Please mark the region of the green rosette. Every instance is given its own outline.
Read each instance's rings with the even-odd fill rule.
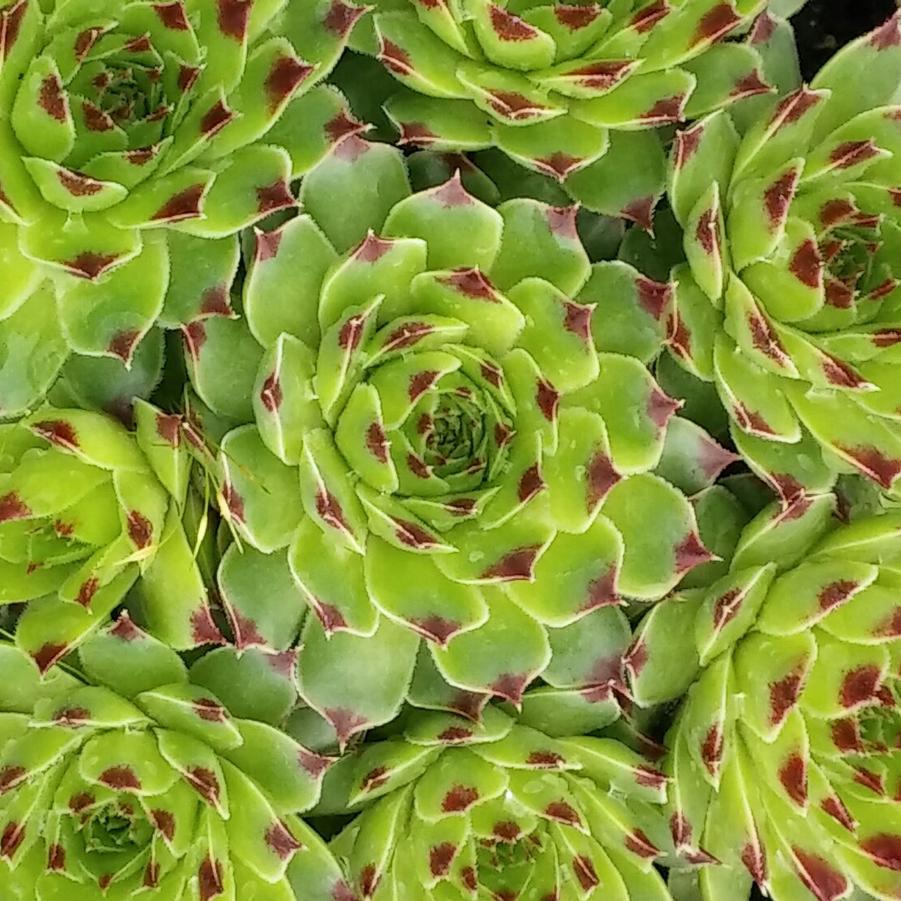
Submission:
[[[159,638],[180,651],[223,640],[212,614],[207,585],[210,567],[202,531],[203,503],[189,482],[191,464],[179,419],[143,402],[136,405],[137,430],[132,433],[111,417],[89,411],[46,407],[18,423],[0,425],[0,605],[25,605],[16,619],[16,643],[44,673],[108,621],[112,612],[125,602],[140,609],[141,621]]]
[[[358,123],[349,118],[343,98],[331,87],[319,84],[340,57],[348,34],[363,11],[340,0],[190,0],[118,2],[114,0],[2,0],[0,12],[0,254],[5,280],[0,307],[0,417],[14,417],[36,406],[72,353],[130,365],[153,326],[174,327],[203,317],[232,315],[228,288],[238,265],[238,231],[295,203],[288,183]]]
[[[898,602],[898,562],[901,558],[901,520],[896,512],[862,516],[842,525],[836,519],[834,495],[800,495],[787,507],[777,501],[763,509],[743,530],[727,573],[707,587],[661,604],[639,627],[636,644],[640,651],[633,685],[659,702],[677,698],[688,680],[691,685],[667,739],[669,753],[664,768],[673,781],[669,805],[672,838],[682,859],[700,865],[694,877],[703,901],[746,897],[753,883],[776,901],[827,901],[849,897],[894,898],[901,892],[901,815],[899,811],[899,656],[901,652],[901,606]],[[672,660],[670,638],[678,634],[680,661]],[[656,615],[671,606],[667,617]]]
[[[412,714],[401,732],[343,759],[327,776],[322,802],[313,814],[348,808],[358,814],[331,844],[337,856],[346,862],[351,883],[363,898],[456,901],[472,898],[608,898],[612,901],[672,901],[655,864],[672,853],[663,807],[667,792],[667,778],[646,759],[614,739],[593,737],[552,738],[489,706],[479,724],[445,713]]]
[[[488,148],[558,184],[589,209],[608,215],[626,217],[650,229],[653,207],[664,191],[665,158],[659,129],[690,118],[694,118],[771,90],[762,77],[762,58],[754,44],[726,39],[745,33],[766,0],[688,0],[674,4],[659,0],[604,0],[594,3],[470,0],[378,0],[372,15],[361,21],[351,38],[351,47],[367,56],[347,56],[335,76],[362,114],[397,133],[399,144],[444,152],[481,151]]]
[[[193,682],[179,655],[138,628],[125,614],[80,647],[77,671],[55,667],[40,680],[27,657],[9,644],[0,645],[5,686],[0,691],[0,880],[4,897],[21,901],[87,901],[143,898],[164,901],[292,901],[350,901],[354,896],[323,841],[295,815],[316,803],[328,761],[264,722],[236,717],[207,689]]]
[[[409,692],[420,706],[477,712],[493,694],[519,704],[527,687],[540,675],[573,704],[606,697],[629,636],[624,603],[655,603],[711,555],[699,536],[695,508],[687,499],[734,459],[701,430],[684,421],[667,437],[678,403],[665,395],[641,361],[621,353],[597,351],[608,324],[593,313],[600,295],[641,302],[660,319],[672,287],[654,282],[621,263],[591,265],[576,233],[576,211],[519,198],[494,209],[467,192],[459,176],[412,194],[400,152],[351,136],[303,180],[299,192],[306,211],[271,231],[258,231],[248,251],[242,320],[210,320],[185,330],[188,367],[194,391],[215,413],[236,425],[219,440],[218,507],[238,539],[219,566],[219,589],[238,646],[286,650],[301,630],[300,695],[334,725],[341,740],[393,717]],[[256,587],[263,581],[278,588],[265,597]],[[700,467],[688,458],[703,449]]]
[[[897,16],[839,51],[807,87],[795,73],[783,81],[783,95],[735,122],[724,112],[707,117],[678,135],[672,150],[669,197],[672,209],[683,230],[684,260],[673,273],[679,285],[668,336],[671,353],[690,373],[714,385],[731,419],[734,442],[754,470],[786,500],[802,492],[829,490],[828,473],[861,473],[892,494],[901,471],[898,380],[895,364],[899,339],[899,204],[901,121],[897,87],[901,71],[901,25]],[[784,24],[769,19],[765,35],[773,45],[786,36]],[[774,69],[786,60],[784,53],[770,60]]]

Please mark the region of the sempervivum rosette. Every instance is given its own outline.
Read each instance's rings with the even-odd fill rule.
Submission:
[[[674,146],[670,187],[672,209],[683,228],[687,264],[675,272],[680,285],[670,336],[671,350],[694,373],[714,383],[733,421],[735,443],[758,473],[787,498],[801,489],[822,490],[820,455],[833,470],[862,472],[888,491],[901,473],[898,380],[895,364],[899,339],[899,248],[901,108],[896,105],[901,74],[901,20],[897,17],[840,51],[808,86],[796,90],[767,106],[740,137],[725,113],[712,116],[678,135]]]
[[[206,688],[193,684],[178,654],[150,637],[124,616],[91,639],[78,652],[84,676],[76,678],[56,668],[40,681],[26,657],[9,645],[0,646],[5,685],[0,690],[0,879],[5,897],[25,901],[87,901],[143,898],[164,901],[243,901],[247,899],[352,901],[354,894],[342,878],[339,866],[317,835],[295,816],[318,800],[323,772],[330,763],[264,722],[236,717]]]
[[[351,137],[307,177],[300,190],[306,212],[273,231],[258,233],[244,291],[244,321],[217,320],[187,331],[188,361],[194,388],[211,407],[240,421],[256,413],[256,424],[235,428],[221,440],[221,508],[249,553],[230,550],[221,572],[223,600],[242,641],[266,644],[276,621],[285,626],[286,600],[260,598],[241,568],[270,567],[287,593],[293,584],[316,613],[304,625],[301,676],[303,696],[336,725],[342,740],[373,723],[364,702],[389,684],[398,684],[388,720],[405,692],[421,635],[442,678],[462,690],[503,696],[517,703],[527,685],[547,667],[555,642],[565,646],[580,620],[629,598],[651,601],[661,598],[693,567],[709,559],[686,496],[651,471],[661,459],[667,424],[677,407],[636,358],[595,351],[592,295],[607,288],[662,303],[669,289],[617,267],[592,270],[574,228],[575,211],[517,199],[494,210],[466,192],[458,178],[411,196],[402,157],[396,150]],[[391,679],[349,678],[361,660],[392,673]]]
[[[585,3],[474,0],[430,2],[421,0],[379,0],[373,18],[362,23],[354,37],[355,46],[374,55],[404,87],[389,98],[384,110],[400,131],[402,141],[440,149],[470,150],[496,146],[518,162],[559,180],[602,157],[609,148],[608,132],[634,132],[680,121],[699,80],[718,69],[701,102],[704,113],[750,93],[768,90],[758,75],[759,58],[747,48],[732,46],[720,56],[721,40],[746,24],[766,5],[762,0],[692,0],[671,5],[661,0]],[[706,58],[715,46],[716,67]]]
[[[111,356],[129,363],[138,343],[156,321],[172,326],[200,316],[230,314],[227,287],[238,264],[236,231],[293,203],[287,182],[305,167],[344,116],[340,98],[328,87],[309,89],[333,67],[361,10],[340,1],[275,3],[247,0],[177,0],[154,2],[3,0],[0,9],[0,251],[6,281],[0,306],[0,416],[18,415],[45,392],[69,352]]]
[[[191,500],[188,495],[188,459],[177,420],[141,401],[137,409],[138,431],[132,434],[110,417],[87,411],[44,408],[21,422],[0,427],[0,604],[28,604],[17,620],[16,641],[43,673],[105,622],[130,591],[140,592],[146,624],[161,638],[179,649],[222,640],[211,616],[207,593],[186,525],[191,521]]]
[[[459,899],[475,897],[517,899],[564,897],[618,901],[667,901],[671,898],[654,865],[671,845],[661,807],[667,796],[666,778],[647,761],[614,739],[590,737],[555,739],[520,724],[498,709],[489,706],[480,725],[445,713],[413,714],[402,733],[367,747],[343,760],[327,778],[322,804],[314,813],[347,807],[360,813],[333,842],[334,851],[348,862],[350,881],[364,898]]]
[[[744,529],[727,575],[694,596],[680,598],[667,618],[650,617],[639,635],[644,677],[657,682],[661,697],[676,696],[695,667],[702,667],[668,737],[672,833],[679,852],[689,861],[712,864],[699,871],[703,899],[745,897],[752,882],[777,900],[846,898],[856,886],[870,897],[892,900],[901,894],[901,815],[898,756],[901,721],[898,710],[901,651],[901,605],[898,601],[901,519],[895,512],[835,525],[833,495],[800,496],[786,509],[777,503],[764,511]],[[666,686],[675,665],[665,660],[669,636],[679,634],[683,674]]]

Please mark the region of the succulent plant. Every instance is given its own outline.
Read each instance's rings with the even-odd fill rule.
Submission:
[[[407,689],[420,635],[426,639],[441,677],[458,689],[520,701],[524,688],[548,666],[553,645],[575,640],[580,619],[626,598],[657,601],[710,555],[699,539],[693,509],[681,491],[651,472],[662,457],[667,424],[679,405],[662,392],[640,360],[595,350],[594,298],[607,292],[641,295],[650,306],[663,302],[669,289],[620,264],[591,266],[575,232],[575,208],[557,209],[532,200],[514,200],[492,209],[465,191],[459,177],[412,195],[401,155],[394,149],[350,137],[302,182],[303,213],[270,232],[258,232],[244,288],[243,321],[211,320],[185,330],[193,388],[214,411],[254,425],[240,425],[222,438],[220,509],[251,554],[244,565],[285,573],[316,613],[304,626],[301,672],[307,700],[337,725],[342,739],[374,723],[357,702],[390,683],[397,685],[389,720]],[[285,619],[284,600],[260,598],[245,576],[237,547],[225,565],[222,595],[237,630],[266,643],[260,623]],[[392,679],[363,679],[351,696],[345,670],[363,660],[392,670]]]
[[[54,668],[40,681],[28,658],[10,644],[0,645],[5,682],[0,692],[0,878],[6,898],[79,901],[141,897],[165,901],[266,898],[335,901],[354,897],[322,840],[295,815],[316,803],[328,761],[264,722],[235,717],[208,689],[193,683],[179,655],[137,627],[125,614],[89,639],[79,650],[80,674]]]
[[[186,524],[190,520],[188,474],[190,465],[178,420],[141,401],[137,409],[138,430],[132,434],[111,417],[88,411],[45,408],[18,423],[0,425],[0,604],[28,604],[17,622],[16,641],[43,673],[108,620],[111,612],[131,593],[142,598],[145,623],[159,637],[180,650],[222,640],[211,614],[206,589]]]
[[[764,0],[693,0],[673,5],[655,0],[631,0],[583,4],[522,2],[496,3],[485,0],[428,3],[417,0],[379,0],[373,17],[361,23],[354,36],[354,47],[374,55],[403,86],[384,106],[400,134],[400,141],[438,149],[475,150],[496,145],[520,163],[561,181],[578,169],[600,159],[610,147],[609,132],[632,132],[679,122],[701,77],[703,112],[767,89],[758,75],[758,60],[748,48],[721,44],[724,38],[744,26],[765,6]],[[714,44],[717,50],[709,60],[707,52]]]
[[[898,688],[901,629],[897,562],[901,557],[901,518],[895,511],[836,524],[834,495],[799,495],[787,508],[777,501],[763,510],[742,532],[728,573],[709,586],[658,605],[640,629],[632,652],[633,668],[646,692],[655,685],[657,702],[677,697],[693,682],[666,742],[670,750],[665,769],[672,778],[670,822],[677,853],[701,867],[698,875],[702,899],[745,898],[753,882],[775,899],[815,898],[819,901],[847,897],[855,886],[869,897],[889,899],[901,892],[901,820],[898,808],[898,742],[901,735]]]
[[[0,415],[8,418],[32,407],[50,386],[70,351],[130,362],[138,344],[156,321],[171,327],[202,316],[231,314],[227,287],[238,265],[237,231],[294,202],[287,183],[351,123],[335,90],[323,86],[308,90],[333,67],[361,10],[340,0],[254,3],[250,0],[181,0],[121,3],[114,0],[3,0],[0,11],[0,254],[6,279],[0,311]]]
[[[812,81],[767,104],[739,133],[726,112],[717,113],[680,133],[674,141],[669,192],[672,210],[684,230],[685,262],[673,274],[680,284],[670,322],[669,348],[682,364],[700,378],[713,382],[732,420],[735,444],[754,470],[787,500],[800,491],[828,491],[833,472],[861,472],[890,492],[901,473],[901,435],[897,420],[899,316],[899,152],[901,145],[901,107],[897,106],[901,61],[901,20],[897,14],[884,25],[839,51]]]
[[[445,713],[412,714],[402,732],[343,759],[326,778],[322,804],[314,813],[345,805],[359,814],[332,843],[335,853],[347,862],[351,883],[363,897],[460,899],[479,896],[501,898],[592,897],[596,890],[612,901],[668,901],[670,896],[653,863],[663,858],[669,839],[661,805],[667,796],[666,778],[642,757],[613,739],[592,737],[554,739],[521,724],[497,708],[488,707],[480,724]]]

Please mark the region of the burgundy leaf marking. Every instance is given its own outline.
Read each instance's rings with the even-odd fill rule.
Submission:
[[[620,212],[621,216],[634,222],[641,228],[648,233],[653,234],[653,213],[656,203],[656,199],[652,196],[647,196],[631,202],[624,207]]]
[[[184,31],[189,30],[190,26],[185,13],[184,7],[180,0],[176,0],[176,2],[154,4],[153,9],[165,27],[171,30],[180,31]]]
[[[639,305],[651,316],[656,320],[661,320],[664,313],[668,308],[672,300],[673,294],[673,285],[668,283],[661,283],[642,276],[637,276],[635,284]]]
[[[875,447],[861,446],[850,447],[846,445],[836,444],[837,449],[843,452],[867,475],[887,490],[891,488],[895,480],[901,472],[901,460],[893,460],[884,455],[884,453]]]
[[[442,646],[446,646],[447,642],[461,630],[461,623],[457,621],[448,619],[437,615],[431,615],[426,617],[410,619],[410,624],[415,630],[426,638]]]
[[[324,716],[331,722],[335,730],[342,749],[351,736],[369,724],[368,719],[349,708],[342,707],[327,708],[322,711]]]
[[[46,420],[34,423],[31,427],[32,431],[49,442],[68,450],[77,450],[80,446],[77,434],[72,423],[62,419]]]
[[[222,33],[239,43],[243,43],[246,33],[253,0],[217,0],[217,16],[219,28]]]
[[[598,7],[561,4],[557,4],[552,7],[554,15],[558,22],[573,31],[582,29],[593,23],[600,14],[600,10]]]
[[[435,877],[442,877],[446,876],[457,851],[457,847],[452,842],[443,842],[438,845],[431,847],[429,853],[429,867],[431,875]]]
[[[682,169],[697,151],[706,127],[703,123],[698,123],[690,128],[677,132],[674,142],[674,167],[677,171]]]
[[[644,831],[640,829],[637,829],[625,838],[625,844],[628,849],[637,855],[644,858],[652,858],[660,855],[660,851],[651,841]]]
[[[901,871],[901,835],[881,833],[865,839],[861,842],[860,846],[864,852],[874,859],[879,866],[894,871]]]
[[[171,811],[160,809],[152,809],[150,812],[150,817],[155,827],[163,836],[167,842],[171,842],[175,833],[175,818]]]
[[[789,797],[801,808],[807,803],[807,773],[805,761],[799,754],[793,753],[788,757],[779,770],[779,779]]]
[[[190,621],[192,633],[192,639],[195,645],[214,644],[220,645],[226,643],[214,621],[208,604],[201,604],[191,615]]]
[[[799,665],[781,679],[770,683],[769,687],[770,703],[770,710],[769,725],[774,726],[780,725],[797,702],[801,692],[804,667]]]
[[[269,213],[294,206],[295,202],[288,183],[282,180],[278,180],[268,185],[256,188],[257,204],[257,212],[262,214]]]
[[[151,221],[162,222],[174,222],[194,218],[200,215],[202,203],[206,188],[204,184],[197,184],[187,188],[173,196],[151,216]]]
[[[7,765],[0,770],[0,795],[4,794],[23,782],[27,774],[27,770],[23,767],[18,765]]]
[[[869,35],[868,44],[878,51],[888,50],[894,47],[901,45],[901,30],[899,30],[899,16],[896,14]]]
[[[132,790],[137,791],[141,789],[141,782],[134,770],[130,766],[124,765],[119,765],[110,767],[103,771],[98,778],[99,782],[115,790]]]
[[[539,377],[536,388],[536,402],[545,419],[549,422],[555,421],[560,397],[559,392],[547,381]]]
[[[578,826],[581,822],[581,818],[576,810],[568,803],[564,801],[554,801],[546,806],[544,812],[547,817],[572,826]]]
[[[701,745],[700,752],[701,760],[711,776],[716,776],[720,768],[724,747],[724,737],[720,724],[716,722],[709,727]]]
[[[40,647],[37,651],[31,655],[39,671],[43,676],[50,668],[54,664],[68,652],[69,646],[65,644],[47,642]]]
[[[0,837],[0,857],[5,857],[11,859],[24,840],[26,832],[25,824],[14,821],[9,821]]]
[[[260,394],[261,401],[265,409],[271,413],[275,413],[281,405],[283,398],[281,386],[276,372],[273,372],[268,375],[263,384]]]
[[[846,878],[832,867],[825,859],[805,851],[797,846],[792,846],[792,852],[800,866],[798,873],[800,879],[818,901],[834,901],[845,896],[848,889],[848,884]]]
[[[374,863],[368,863],[361,869],[359,879],[359,884],[361,892],[364,898],[368,898],[373,895],[381,878],[376,869]]]
[[[16,492],[9,492],[0,497],[0,523],[26,518],[32,513],[30,509]]]
[[[282,860],[288,859],[304,846],[297,840],[282,821],[277,820],[270,825],[263,837],[268,847]]]
[[[482,573],[481,579],[494,579],[502,581],[530,580],[533,576],[535,562],[541,549],[541,545],[531,545],[511,551],[502,557]]]
[[[275,60],[266,78],[264,86],[269,102],[270,111],[275,112],[293,95],[295,91],[312,73],[315,67],[305,63],[292,56],[284,56]]]
[[[478,268],[457,269],[450,274],[439,278],[438,282],[457,291],[472,299],[483,300],[498,304],[500,300],[493,285]]]
[[[578,855],[573,858],[572,865],[573,871],[583,891],[588,892],[592,891],[601,884],[593,863],[587,856],[582,855]]]
[[[764,191],[764,203],[769,221],[770,232],[775,232],[784,222],[787,216],[790,205],[794,197],[800,174],[798,168],[793,168],[782,175]]]
[[[200,766],[190,768],[183,774],[185,779],[196,792],[209,804],[214,807],[218,807],[221,791],[218,779],[215,773],[209,769]]]
[[[359,19],[367,11],[369,7],[359,7],[344,3],[340,0],[333,0],[323,20],[324,27],[340,38],[342,38],[348,34]]]
[[[561,182],[565,181],[569,175],[581,165],[584,160],[562,152],[557,151],[546,157],[534,159],[534,163],[544,174]]]
[[[756,883],[762,886],[766,884],[768,879],[768,868],[765,850],[759,841],[759,837],[755,834],[753,842],[748,842],[744,847],[741,853],[741,860]]]
[[[839,691],[839,699],[842,706],[846,708],[854,707],[875,697],[882,677],[879,667],[872,665],[864,665],[848,671],[844,676]]]
[[[675,568],[678,573],[684,573],[702,564],[709,562],[714,559],[714,555],[705,547],[697,533],[691,531],[675,549]]]
[[[665,0],[655,0],[657,1],[641,9],[634,15],[630,21],[630,25],[633,30],[640,34],[647,32],[659,21],[669,15],[672,9]]]
[[[393,42],[380,36],[379,52],[377,57],[391,72],[402,77],[409,76],[416,72],[411,59],[404,49]]]
[[[843,803],[837,796],[834,795],[823,799],[820,805],[821,809],[844,827],[850,831],[854,831],[856,827],[856,823]]]
[[[129,537],[138,549],[143,549],[149,546],[153,539],[153,527],[149,519],[140,512],[136,510],[131,510],[127,516],[127,530]]]
[[[142,637],[145,634],[135,625],[126,611],[123,611],[119,616],[115,624],[110,628],[110,634],[120,640],[126,642],[130,642]]]
[[[587,481],[586,505],[588,511],[592,511],[595,507],[621,479],[620,474],[615,470],[613,461],[603,448],[596,451],[589,462],[586,473]]]
[[[474,787],[461,784],[456,784],[446,793],[441,805],[441,810],[446,813],[460,812],[465,810],[472,806],[480,797],[479,793]]]
[[[65,850],[60,844],[54,843],[48,848],[47,869],[52,872],[57,872],[65,869],[65,858],[66,860]]]
[[[712,7],[702,18],[699,22],[691,43],[693,47],[705,42],[709,43],[715,41],[729,32],[742,22],[742,17],[737,14],[731,4],[725,2]]]
[[[69,115],[69,109],[67,97],[63,92],[62,86],[56,75],[52,74],[46,76],[41,83],[38,99],[39,106],[54,120],[64,124],[67,120]]]
[[[221,862],[208,855],[202,862],[198,871],[198,885],[200,901],[208,901],[218,895],[224,893],[223,870]],[[219,0],[221,5],[226,0]]]

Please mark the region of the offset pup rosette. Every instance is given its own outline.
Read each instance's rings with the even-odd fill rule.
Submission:
[[[189,458],[180,435],[179,420],[141,401],[137,407],[138,431],[131,433],[109,416],[81,410],[45,408],[18,423],[0,425],[0,604],[28,604],[17,620],[16,642],[43,673],[78,645],[92,632],[107,622],[112,611],[133,591],[143,599],[142,617],[148,628],[174,648],[183,649],[223,640],[211,616],[208,594],[189,535],[193,500],[189,495]]]
[[[347,863],[351,883],[363,898],[460,899],[477,897],[515,899],[556,897],[603,898],[612,901],[670,901],[670,895],[654,865],[671,847],[662,806],[667,794],[667,779],[645,759],[613,739],[590,737],[554,739],[521,724],[500,710],[490,706],[479,724],[441,712],[411,715],[403,734],[370,745],[342,761],[327,778],[323,802],[313,813],[348,807],[359,814],[331,844],[336,854]]]
[[[638,682],[657,683],[660,700],[673,665],[665,660],[669,636],[676,634],[684,674],[698,673],[666,742],[671,750],[666,768],[672,779],[670,822],[678,854],[700,865],[699,884],[704,901],[746,897],[753,882],[773,899],[832,901],[859,891],[878,899],[895,899],[901,892],[901,807],[899,800],[901,717],[898,710],[901,663],[901,612],[898,562],[901,558],[901,517],[894,512],[836,525],[833,495],[801,496],[785,510],[778,503],[760,513],[743,532],[728,574],[704,591],[666,603],[677,605],[667,617],[650,617],[639,631],[634,657]],[[670,698],[678,696],[683,684],[681,676],[670,684]]]
[[[899,223],[901,119],[897,87],[901,71],[901,21],[898,16],[841,50],[810,83],[774,101],[739,134],[727,113],[716,114],[679,133],[673,147],[669,198],[684,233],[685,263],[674,272],[679,288],[670,324],[670,349],[678,361],[700,378],[713,382],[732,420],[735,444],[758,474],[787,499],[801,490],[821,491],[823,462],[837,472],[860,472],[890,492],[901,473],[901,436],[897,369],[901,260]]]
[[[350,901],[355,897],[322,840],[295,815],[317,802],[323,773],[330,763],[264,722],[234,717],[207,688],[194,684],[179,655],[142,631],[124,614],[79,649],[80,675],[54,667],[40,680],[29,659],[8,644],[0,645],[5,684],[0,689],[0,879],[5,897],[23,901],[87,901],[141,898],[167,901],[244,901],[248,899]]]
[[[412,195],[400,152],[351,137],[305,179],[300,190],[306,212],[271,232],[258,232],[244,288],[243,321],[211,320],[186,330],[189,369],[195,390],[210,407],[242,424],[221,438],[221,508],[240,540],[224,559],[220,577],[224,605],[243,640],[285,647],[263,628],[285,620],[285,601],[260,599],[241,569],[270,567],[280,587],[294,585],[316,615],[307,619],[302,639],[301,679],[304,696],[334,723],[343,739],[373,723],[364,700],[381,685],[397,684],[391,717],[406,691],[421,636],[443,681],[459,689],[519,701],[526,686],[548,666],[553,648],[576,640],[580,621],[626,599],[657,601],[710,555],[699,539],[694,511],[683,493],[652,472],[662,457],[668,423],[679,405],[663,393],[640,360],[595,350],[594,296],[607,290],[642,295],[651,305],[664,303],[669,289],[616,264],[592,268],[575,232],[575,209],[557,209],[532,200],[513,200],[494,210],[466,192],[459,177]],[[393,672],[392,680],[351,679],[345,674],[362,659]]]
[[[331,87],[310,88],[330,72],[361,9],[338,0],[271,3],[260,0],[176,0],[169,2],[95,0],[4,0],[0,5],[0,252],[5,278],[0,317],[0,416],[15,416],[34,404],[49,387],[69,352],[117,358],[129,364],[139,342],[157,321],[171,327],[201,316],[230,314],[228,287],[238,264],[237,231],[294,203],[287,183],[341,133],[334,123],[348,122],[340,96]]]

